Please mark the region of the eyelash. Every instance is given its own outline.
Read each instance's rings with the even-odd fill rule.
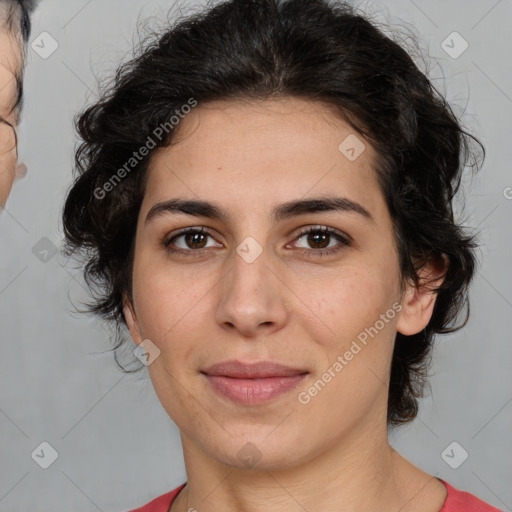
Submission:
[[[304,253],[308,256],[319,257],[330,255],[341,251],[343,248],[351,246],[351,241],[348,237],[343,235],[335,229],[324,226],[312,227],[302,230],[297,236],[295,240],[299,239],[305,235],[313,233],[317,233],[328,234],[338,239],[341,245],[333,249],[312,249]],[[201,234],[209,236],[213,238],[211,234],[202,227],[191,227],[189,228],[185,228],[170,238],[164,239],[163,244],[164,248],[168,251],[175,254],[185,254],[190,257],[192,253],[200,253],[204,249],[182,249],[170,248],[173,241],[182,236],[189,234]],[[191,257],[198,256],[201,254],[197,254]]]

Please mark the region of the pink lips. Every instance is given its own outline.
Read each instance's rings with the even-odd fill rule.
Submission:
[[[248,405],[254,405],[263,403],[295,387],[305,377],[308,371],[289,367],[271,362],[249,363],[243,363],[236,361],[226,361],[209,367],[202,371],[214,390],[236,402]]]

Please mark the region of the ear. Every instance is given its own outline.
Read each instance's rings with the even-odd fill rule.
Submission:
[[[409,336],[421,332],[428,324],[432,315],[437,295],[432,289],[441,285],[444,279],[449,263],[449,259],[447,255],[443,254],[441,256],[433,257],[420,269],[418,273],[420,280],[419,285],[409,284],[404,294],[400,315],[396,325],[397,331],[404,335]]]
[[[138,345],[142,342],[143,338],[141,335],[140,330],[139,324],[135,313],[133,305],[129,297],[125,295],[123,298],[123,310],[124,316],[132,338],[134,342]]]

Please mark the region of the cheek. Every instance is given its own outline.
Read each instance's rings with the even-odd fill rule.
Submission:
[[[323,430],[329,425],[334,430],[346,427],[370,410],[374,403],[385,391],[396,331],[397,304],[395,292],[395,275],[391,269],[368,271],[370,266],[362,264],[348,266],[341,271],[321,279],[316,279],[317,286],[302,286],[298,295],[308,298],[308,305],[320,322],[304,321],[301,326],[308,339],[316,344],[318,359],[317,375],[302,391],[302,400],[307,400],[308,419],[304,419],[304,429],[308,421],[315,423],[320,417]],[[325,410],[330,411],[326,420]]]
[[[204,323],[205,308],[208,300],[207,293],[214,285],[216,281],[211,273],[197,272],[180,272],[179,268],[171,268],[166,262],[153,258],[146,258],[144,254],[136,258],[133,274],[133,292],[141,334],[150,339],[163,350],[167,343],[186,332],[188,337],[194,338],[200,331],[200,317]]]
[[[398,276],[395,269],[377,265],[372,266],[362,259],[360,263],[347,265],[336,269],[322,269],[314,274],[310,273],[308,278],[303,278],[301,274],[295,274],[294,281],[289,284],[298,297],[323,326],[325,331],[335,338],[346,338],[371,325],[384,313],[390,308],[396,299],[396,289]]]

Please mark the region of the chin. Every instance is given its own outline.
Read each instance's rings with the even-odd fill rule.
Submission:
[[[228,466],[243,469],[263,471],[276,471],[292,467],[300,463],[302,458],[307,458],[306,454],[298,450],[297,445],[306,449],[305,439],[297,439],[291,436],[286,428],[265,426],[255,426],[251,429],[246,426],[237,435],[237,429],[228,424],[224,424],[225,430],[222,439],[209,437],[203,439],[203,451],[209,453],[211,457]]]

